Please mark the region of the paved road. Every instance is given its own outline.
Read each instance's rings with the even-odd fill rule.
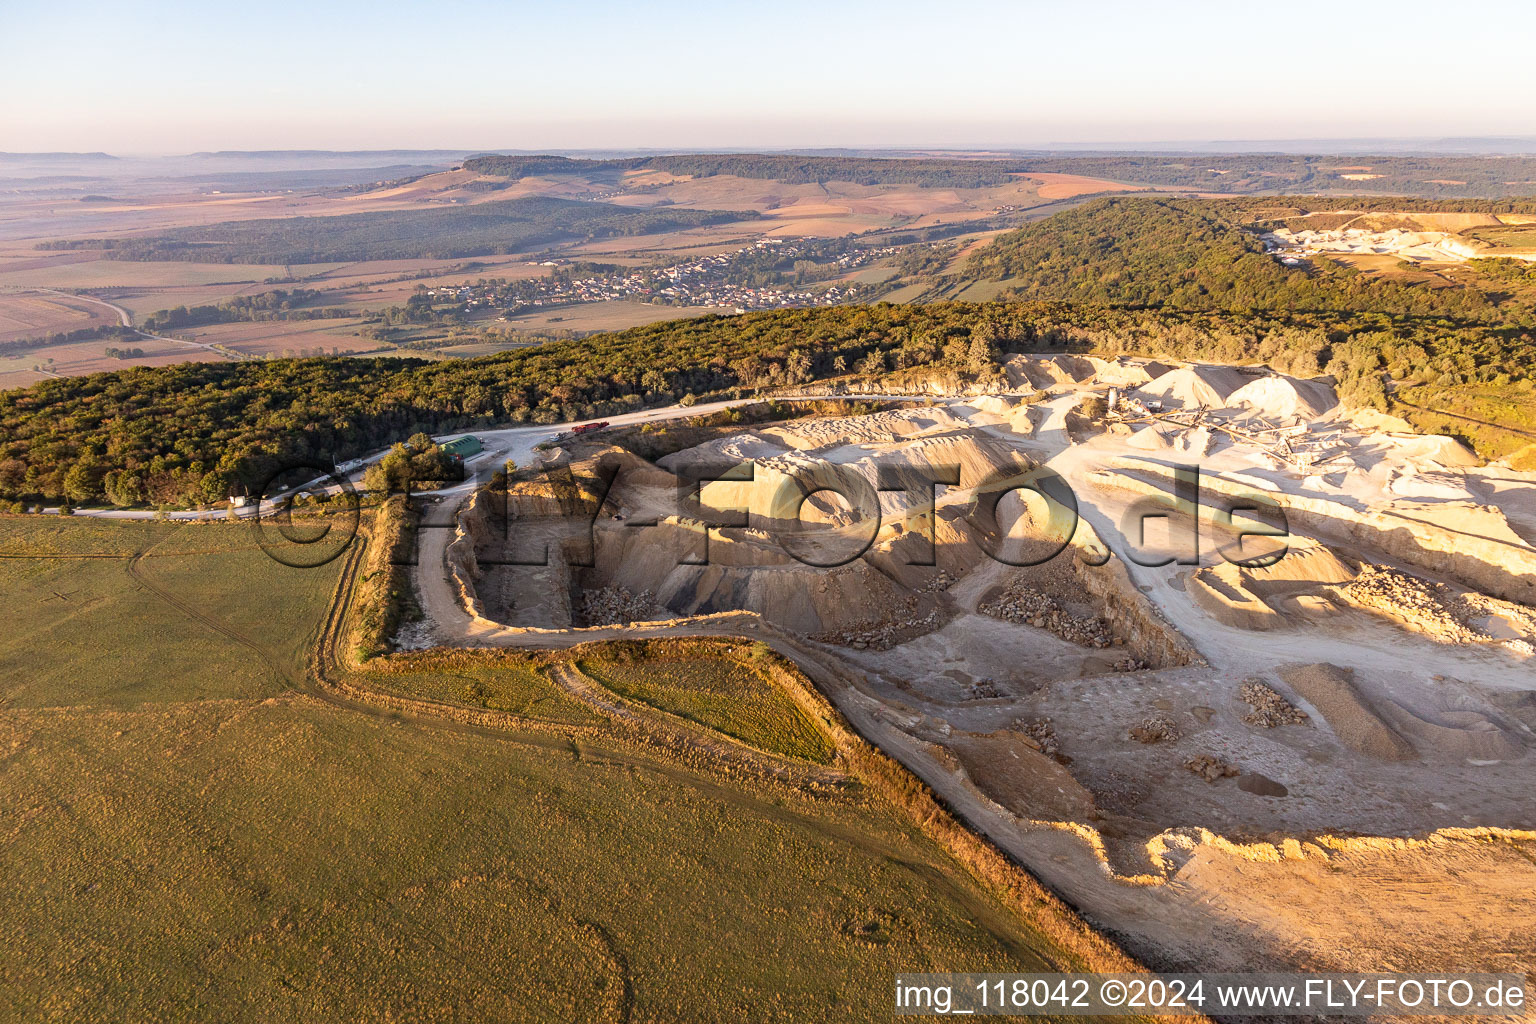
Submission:
[[[142,338],[201,348],[210,351],[217,351],[213,345],[205,343],[157,335],[134,327],[131,312],[120,305],[88,295],[68,292],[45,287],[34,287],[30,290],[40,291],[68,298],[76,299],[110,309],[119,317],[120,326],[131,329]]]

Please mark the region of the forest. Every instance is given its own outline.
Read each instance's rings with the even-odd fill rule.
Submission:
[[[153,236],[41,243],[39,249],[101,248],[112,258],[124,260],[277,264],[282,265],[367,260],[469,257],[528,252],[560,240],[649,234],[709,224],[754,219],[756,212],[673,209],[640,210],[606,204],[545,197],[528,197],[460,207],[230,222],[174,229]]]
[[[189,307],[181,306],[154,312],[145,317],[143,328],[151,332],[222,323],[320,319],[351,316],[351,311],[340,307],[304,307],[321,297],[322,292],[312,289],[299,288],[291,290],[278,289],[252,295],[240,295],[216,304]]]
[[[854,372],[873,373],[945,362],[972,374],[977,351],[1091,351],[1230,362],[1261,361],[1293,374],[1334,373],[1349,401],[1385,406],[1388,376],[1454,384],[1528,382],[1532,338],[1523,329],[1383,313],[1227,312],[1201,309],[1131,308],[1039,302],[850,306],[784,310],[668,322],[472,359],[429,362],[403,358],[301,359],[143,367],[47,382],[0,394],[0,495],[10,502],[54,501],[176,506],[217,502],[238,486],[258,487],[276,470],[297,464],[322,467],[389,446],[416,433],[470,430],[507,422],[556,423],[758,388],[771,389]]]

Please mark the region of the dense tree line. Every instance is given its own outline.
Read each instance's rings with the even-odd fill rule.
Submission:
[[[1513,284],[1536,285],[1536,262],[1517,259],[1493,257],[1470,260],[1469,265],[1475,270],[1494,280]]]
[[[755,212],[663,208],[651,210],[546,197],[529,197],[459,207],[231,222],[173,229],[154,236],[41,243],[40,248],[102,248],[114,259],[149,261],[172,260],[233,263],[296,264],[388,259],[453,258],[527,252],[566,239],[648,234],[757,217]]]
[[[37,348],[58,346],[105,338],[138,337],[134,330],[115,324],[109,324],[77,329],[66,332],[56,332],[48,335],[14,340],[0,343],[0,354],[29,351]]]
[[[426,433],[418,433],[401,443],[395,444],[379,462],[369,467],[364,476],[364,486],[367,491],[379,493],[400,493],[425,484],[437,485],[443,482],[462,480],[466,474],[462,461],[445,452]]]
[[[152,313],[145,318],[144,328],[149,331],[161,331],[209,324],[338,318],[352,316],[352,311],[341,307],[329,308],[303,308],[306,304],[317,300],[323,293],[317,290],[300,288],[289,291],[280,289],[248,296],[236,296],[214,305],[181,306]]]
[[[603,172],[636,169],[646,165],[646,158],[614,159],[592,159],[547,155],[509,155],[489,154],[470,157],[464,161],[463,167],[474,173],[511,179],[579,174],[594,174]]]
[[[592,175],[638,169],[652,169],[696,177],[727,175],[757,179],[771,179],[793,184],[845,181],[864,185],[903,184],[931,187],[976,188],[1006,184],[1024,165],[1019,161],[874,158],[772,154],[692,154],[606,160],[574,159],[552,156],[478,156],[465,161],[464,168],[482,174],[513,178],[567,174]]]
[[[1034,303],[839,306],[674,321],[478,358],[427,363],[402,358],[302,359],[144,367],[46,382],[0,395],[0,495],[15,498],[169,505],[217,501],[237,486],[259,487],[273,471],[296,462],[324,465],[384,447],[416,433],[474,429],[505,422],[549,423],[602,416],[742,387],[788,384],[856,371],[871,373],[943,362],[985,375],[994,353],[1075,350],[1240,362],[1263,361],[1295,373],[1335,372],[1346,395],[1359,403],[1382,403],[1384,374],[1430,376],[1447,383],[1525,379],[1531,372],[1531,336],[1519,329],[1389,314],[1282,313],[1087,306]]]

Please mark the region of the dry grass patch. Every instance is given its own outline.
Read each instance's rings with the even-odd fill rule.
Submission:
[[[835,751],[832,743],[784,691],[745,660],[725,655],[730,648],[713,645],[697,650],[694,646],[616,642],[587,650],[578,665],[581,671],[619,695],[717,731],[769,753],[819,763],[829,763]]]
[[[547,673],[548,657],[517,651],[438,648],[426,651],[399,654],[369,662],[366,667],[350,674],[348,682],[386,694],[501,713],[530,721],[588,727],[603,722],[603,718],[556,686]]]

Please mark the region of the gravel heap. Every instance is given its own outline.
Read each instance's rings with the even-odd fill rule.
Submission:
[[[1339,588],[1341,594],[1355,604],[1377,611],[1401,622],[1407,627],[1444,643],[1475,643],[1490,640],[1487,633],[1471,628],[1454,610],[1465,606],[1442,584],[1436,584],[1385,566],[1365,564],[1355,580]]]
[[[1077,617],[1062,609],[1055,599],[1021,582],[1015,582],[1007,587],[995,602],[981,605],[978,610],[984,614],[1007,621],[1046,629],[1064,640],[1086,647],[1103,648],[1111,646],[1113,642],[1107,623],[1099,617]]]
[[[927,616],[863,623],[842,629],[813,634],[809,638],[821,643],[838,644],[860,650],[886,650],[915,636],[932,629],[938,622],[937,612],[930,612]]]
[[[607,587],[588,591],[583,596],[583,614],[589,626],[623,624],[650,618],[655,604],[654,594],[648,590],[635,595],[623,587]]]
[[[1176,741],[1181,737],[1173,721],[1160,715],[1148,718],[1130,730],[1130,737],[1140,743],[1147,744]]]
[[[958,580],[945,570],[940,570],[929,582],[920,588],[919,592],[926,593],[934,593],[947,590]]]
[[[1209,783],[1225,777],[1232,777],[1240,774],[1240,770],[1234,766],[1225,763],[1211,755],[1203,754],[1194,756],[1186,760],[1183,765],[1186,769],[1199,776]]]
[[[1020,733],[1024,743],[1052,758],[1060,758],[1059,746],[1052,722],[1048,717],[1026,721],[1022,719],[1015,721],[1013,728]]]
[[[988,678],[984,678],[969,685],[964,699],[973,700],[995,698],[1006,696],[997,686],[994,680]]]
[[[1293,705],[1277,691],[1256,679],[1250,679],[1243,683],[1239,692],[1242,700],[1252,706],[1253,710],[1241,719],[1247,724],[1266,729],[1278,726],[1308,724],[1309,715]]]

